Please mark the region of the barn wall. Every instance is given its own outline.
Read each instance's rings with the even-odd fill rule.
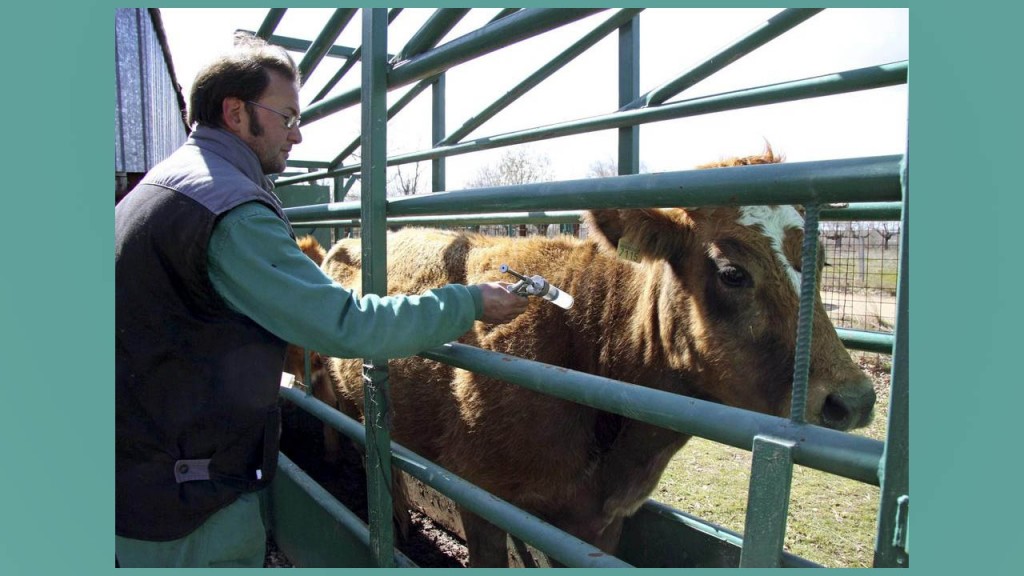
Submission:
[[[179,89],[174,80],[173,70],[160,39],[159,13],[142,8],[124,8],[115,10],[115,112],[114,157],[115,181],[121,180],[123,186],[139,177],[184,143],[187,135]]]

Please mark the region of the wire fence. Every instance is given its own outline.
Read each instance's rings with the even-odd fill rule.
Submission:
[[[899,265],[899,247],[900,223],[889,221],[867,222],[822,222],[821,227],[821,239],[823,243],[826,266],[822,274],[821,287],[823,304],[836,327],[890,333],[894,330],[896,311],[896,290]],[[881,365],[889,364],[889,355],[863,353],[866,357]]]

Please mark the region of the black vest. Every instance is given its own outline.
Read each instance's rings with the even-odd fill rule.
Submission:
[[[183,148],[158,167],[115,208],[116,372],[116,531],[119,536],[149,540],[173,540],[189,534],[216,511],[233,502],[242,492],[260,489],[272,481],[277,463],[279,428],[278,393],[286,343],[245,316],[232,311],[217,294],[208,276],[207,248],[213,228],[221,214],[244,202],[261,201],[285,219],[275,195],[264,187],[256,156],[238,139],[224,131],[200,128]]]

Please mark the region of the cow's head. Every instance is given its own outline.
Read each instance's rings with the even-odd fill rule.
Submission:
[[[792,391],[804,221],[799,209],[792,206],[750,206],[689,209],[594,210],[588,217],[593,232],[606,248],[633,255],[639,272],[658,284],[648,293],[657,295],[651,310],[660,355],[674,371],[686,374],[686,393],[738,407],[781,416],[789,416]],[[871,421],[875,396],[871,380],[852,362],[827,315],[819,293],[815,297],[812,347],[806,418],[811,423],[842,430],[865,426]],[[728,161],[717,165],[734,165],[778,161],[769,151],[767,156]],[[824,258],[818,257],[819,273]]]

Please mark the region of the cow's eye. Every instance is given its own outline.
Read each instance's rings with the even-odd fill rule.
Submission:
[[[733,266],[725,266],[719,269],[718,275],[721,282],[727,286],[736,288],[750,286],[750,281],[749,276],[746,271],[741,268]]]

